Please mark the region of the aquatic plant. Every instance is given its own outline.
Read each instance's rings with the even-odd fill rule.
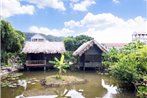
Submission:
[[[12,74],[8,74],[5,78],[6,79],[2,79],[1,83],[1,87],[9,87],[14,88],[12,87],[17,87],[17,80],[21,78],[20,77],[24,74],[20,73],[10,73]]]

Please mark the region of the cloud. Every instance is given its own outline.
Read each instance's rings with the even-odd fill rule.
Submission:
[[[64,2],[61,0],[23,0],[28,2],[30,2],[28,3],[34,4],[39,8],[43,8],[47,7],[55,9],[62,11],[65,11],[66,9],[64,5]]]
[[[118,0],[112,0],[112,2],[116,4],[120,3],[120,1]]]
[[[72,32],[73,34],[73,31],[69,29],[65,28],[59,29],[50,29],[46,27],[43,27],[31,26],[29,29],[30,32],[35,33],[41,33],[47,35],[61,36],[67,36],[71,34]]]
[[[72,28],[80,26],[81,28],[81,26],[89,28],[87,27],[95,27],[100,29],[104,28],[105,30],[105,27],[110,26],[116,25],[120,23],[121,22],[122,23],[125,21],[123,20],[122,19],[115,16],[110,13],[104,13],[95,15],[91,13],[87,13],[82,20],[78,21],[71,20],[66,22],[64,22],[64,25],[67,27],[72,27]]]
[[[34,26],[30,27],[29,31],[32,32],[38,33],[42,33],[48,35],[48,34],[56,36],[63,36],[80,35],[82,34],[90,36],[94,38],[100,43],[109,43],[118,42],[116,43],[123,42],[131,42],[132,34],[132,33],[137,32],[146,32],[147,30],[147,20],[144,18],[140,16],[126,20],[125,20],[110,13],[103,13],[99,14],[87,13],[81,20],[77,21],[72,20],[65,22],[64,23],[64,27],[61,29],[51,29],[44,27],[40,27]]]
[[[2,0],[0,5],[1,11],[0,15],[3,17],[7,18],[8,17],[20,14],[26,14],[33,15],[35,10],[35,7],[32,5],[22,5],[19,0]]]
[[[144,18],[140,16],[138,16],[134,18],[126,20],[125,20],[110,13],[106,13],[98,14],[87,13],[87,15],[80,20],[78,21],[71,20],[64,23],[64,24],[67,28],[71,28],[72,27],[74,32],[77,32],[78,35],[83,34],[88,35],[95,38],[99,42],[130,42],[132,37],[131,36],[133,32],[146,32],[147,30],[147,20]],[[79,30],[76,29],[79,28]],[[80,31],[81,30],[83,31]]]
[[[64,22],[65,27],[67,27],[71,28],[80,26],[80,22],[76,22],[73,20],[71,20],[67,22]]]
[[[88,10],[88,6],[89,7],[92,5],[96,4],[95,0],[84,0],[80,2],[77,1],[77,0],[73,0],[71,1],[75,1],[70,4],[73,9],[73,10],[78,11],[87,11]],[[78,2],[78,3],[77,4],[77,2]]]
[[[75,2],[79,2],[79,0],[70,0],[70,2],[75,3]]]

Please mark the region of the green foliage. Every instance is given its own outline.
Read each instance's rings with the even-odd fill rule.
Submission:
[[[65,46],[66,50],[70,51],[74,51],[76,49],[75,46],[76,41],[74,37],[68,37],[64,39]]]
[[[137,95],[141,98],[145,98],[146,95],[147,97],[147,86],[139,86],[137,91]]]
[[[119,59],[118,56],[119,51],[115,48],[114,48],[110,49],[111,50],[107,53],[103,53],[103,55],[102,53],[103,59],[102,63],[108,68],[111,68],[109,67],[115,65],[115,64],[118,60]]]
[[[70,67],[69,66],[69,64],[64,63],[64,55],[62,55],[59,61],[55,56],[54,61],[49,61],[49,63],[56,65],[54,67],[58,69],[59,70],[58,73],[58,78],[61,78],[62,74],[65,73],[66,73],[65,67],[66,68]]]
[[[126,46],[124,47],[120,50],[116,50],[115,48],[111,49],[108,53],[104,54],[103,55],[103,64],[107,66],[110,70],[111,75],[118,79],[124,82],[128,83],[132,83],[132,82],[141,78],[143,77],[140,77],[147,73],[147,47],[145,46],[141,43],[137,41],[136,43],[130,43]]]
[[[116,64],[115,62],[115,65],[111,67],[111,74],[116,78],[122,81],[127,83],[131,83],[131,82],[136,80],[137,78],[138,80],[138,76],[137,72],[136,67],[138,64],[139,63],[136,59],[135,53],[132,53],[128,55],[125,55],[121,58],[119,60]]]
[[[147,74],[147,46],[144,46],[144,47],[138,50],[137,49],[136,55],[139,62],[139,64],[137,66],[137,71],[142,73]]]
[[[72,37],[68,37],[64,38],[64,41],[66,50],[70,51],[74,51],[81,45],[85,42],[92,40],[94,38],[84,35],[78,35],[80,36]]]
[[[74,63],[76,62],[76,59],[73,55],[73,51],[66,51],[64,55],[65,55],[65,59],[66,61],[64,62],[71,63],[69,62]]]
[[[0,32],[1,36],[1,49],[2,53],[1,57],[1,61],[3,65],[8,64],[8,59],[12,57],[13,54],[15,54],[19,53],[22,49],[24,42],[24,36],[22,32],[20,31],[16,31],[9,23],[4,20],[0,20],[0,26],[1,34]]]

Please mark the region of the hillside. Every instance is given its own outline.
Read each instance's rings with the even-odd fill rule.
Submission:
[[[48,41],[63,41],[64,37],[60,37],[49,35],[39,34],[45,37]],[[31,37],[37,33],[24,33],[25,35],[26,41],[30,41]]]

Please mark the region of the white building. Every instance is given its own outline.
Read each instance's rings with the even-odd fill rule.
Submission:
[[[144,42],[146,45],[147,43],[147,33],[145,32],[134,32],[132,35],[132,40],[133,42],[139,40],[137,41]]]

